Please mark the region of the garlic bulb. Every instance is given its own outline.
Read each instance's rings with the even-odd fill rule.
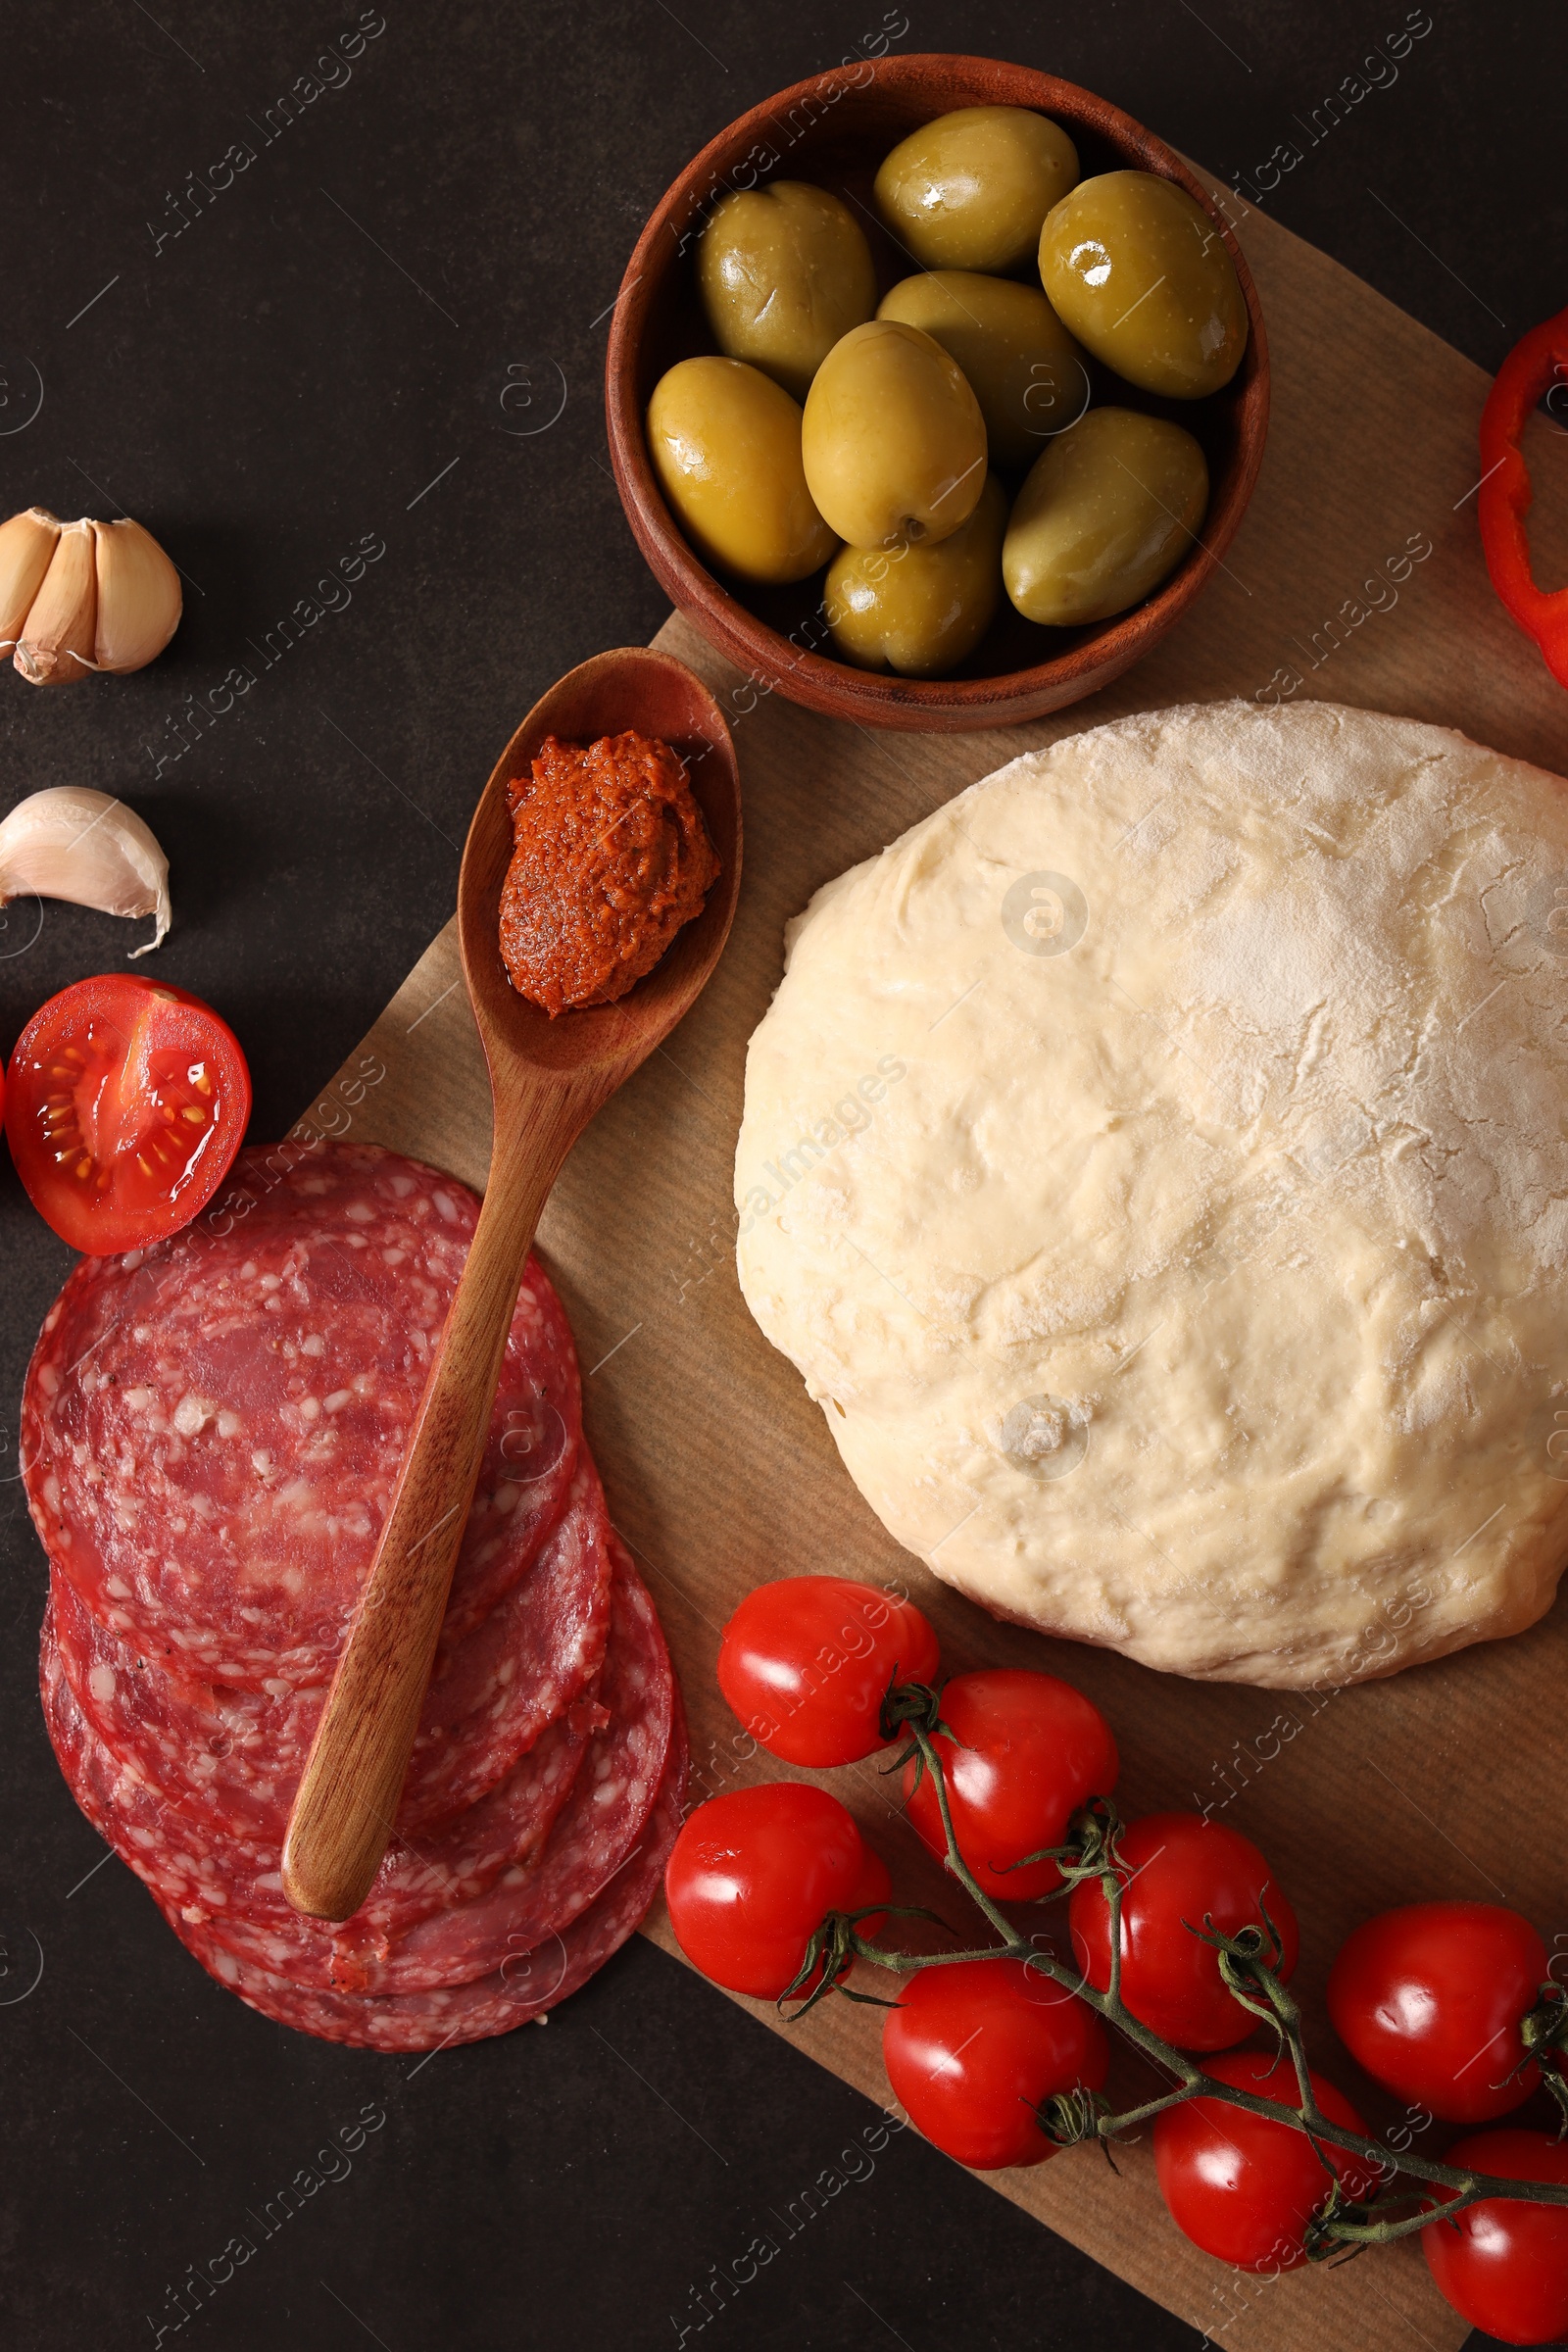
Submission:
[[[31,684],[66,683],[96,670],[121,673],[140,668],[164,649],[181,616],[182,599],[177,570],[154,538],[130,517],[104,524],[85,518],[64,524],[46,509],[32,508],[0,524],[0,652],[14,649],[14,665]]]
[[[94,790],[64,787],[40,791],[16,805],[0,823],[0,906],[24,893],[56,899],[124,917],[155,916],[155,937],[130,954],[139,957],[159,945],[171,926],[167,858],[146,822],[120,802]]]

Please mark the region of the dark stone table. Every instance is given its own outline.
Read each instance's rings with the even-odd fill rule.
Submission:
[[[51,695],[0,676],[0,805],[67,781],[122,793],[150,818],[172,855],[176,926],[156,966],[228,1014],[252,1058],[258,1138],[279,1134],[347,1053],[450,910],[465,824],[497,749],[545,683],[595,649],[651,636],[665,608],[625,528],[606,459],[600,386],[607,312],[642,219],[686,156],[744,107],[891,29],[895,46],[1005,54],[1101,89],[1488,367],[1567,294],[1561,128],[1568,24],[1548,0],[1431,0],[1432,25],[1399,66],[1361,62],[1407,20],[1402,2],[1104,0],[1095,7],[808,1],[775,11],[727,0],[415,10],[58,0],[8,20],[0,368],[0,508],[144,516],[187,575],[186,616],[171,654],[135,678]],[[33,1215],[6,1162],[0,1170],[0,1534],[3,1538],[0,1891],[6,2340],[33,2352],[191,2341],[237,2351],[673,2345],[983,2352],[1004,2343],[1166,2348],[1200,2340],[905,2132],[872,2153],[874,2111],[639,1939],[545,2029],[417,2063],[338,2050],[270,2026],[203,1978],[74,1808],[51,1759],[34,1691],[44,1567],[16,1480],[16,1405],[29,1345],[70,1256]],[[53,990],[125,957],[127,926],[27,901],[0,916],[0,1045]],[[705,2327],[703,2283],[766,2227],[781,2254]],[[220,717],[186,715],[238,663],[256,679]],[[317,589],[357,546],[383,548],[351,589]],[[286,649],[276,622],[312,598],[321,612]],[[1335,112],[1322,103],[1358,73],[1361,96]]]

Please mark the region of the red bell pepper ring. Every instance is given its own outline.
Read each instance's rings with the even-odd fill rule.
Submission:
[[[1478,516],[1488,570],[1500,600],[1519,626],[1537,642],[1554,677],[1568,687],[1568,588],[1544,592],[1533,577],[1525,519],[1534,498],[1528,468],[1519,444],[1528,417],[1552,382],[1568,383],[1568,313],[1566,309],[1527,333],[1501,365],[1487,401],[1480,425],[1480,456],[1484,470],[1478,498]]]

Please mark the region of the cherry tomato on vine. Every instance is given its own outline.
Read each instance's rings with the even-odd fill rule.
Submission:
[[[1193,1932],[1211,1918],[1214,1929],[1232,1936],[1248,1925],[1266,1929],[1264,1908],[1284,1947],[1278,1975],[1287,1980],[1297,1964],[1298,1935],[1295,1912],[1258,1849],[1238,1832],[1190,1812],[1170,1812],[1144,1817],[1128,1825],[1120,1836],[1121,1922],[1121,1995],[1135,2018],[1183,2050],[1205,2051],[1228,2048],[1246,2037],[1255,2021],[1228,1991],[1220,1975],[1217,1951]],[[1068,1906],[1073,1952],[1089,1983],[1103,1991],[1110,1983],[1108,1910],[1100,1883],[1089,1880],[1075,1887]]]
[[[207,1004],[182,990],[118,972],[80,981],[50,999],[25,1026],[12,1055],[7,1084],[6,1130],[19,1175],[36,1208],[62,1239],[85,1254],[106,1254],[149,1246],[190,1223],[215,1194],[242,1142],[252,1103],[246,1059],[231,1030]]]
[[[813,1934],[829,1911],[854,1911],[888,1898],[892,1886],[885,1864],[864,1842],[854,1819],[836,1797],[813,1787],[777,1783],[724,1793],[698,1807],[682,1826],[666,1868],[665,1886],[672,1927],[682,1949],[706,1978],[729,1989],[762,1998],[779,1998],[798,1975]],[[862,1932],[876,1933],[875,1918],[862,1923]]]
[[[1449,2122],[1476,2124],[1503,2115],[1524,2102],[1539,2082],[1538,2066],[1526,2061],[1519,2022],[1536,2004],[1550,1962],[1544,1941],[1525,1918],[1504,1906],[1466,1900],[1440,1900],[1405,1906],[1380,1914],[1356,1929],[1341,1948],[1328,1983],[1328,2005],[1335,2029],[1353,2057],[1380,2084]]]
[[[1568,2332],[1568,2209],[1490,2198],[1464,2209],[1450,2221],[1435,2220],[1421,2231],[1422,2245],[1435,2282],[1452,2308],[1472,2326],[1508,2344],[1533,2345],[1553,2341]],[[1568,2146],[1543,2132],[1507,2127],[1469,2135],[1445,2152],[1446,2164],[1511,2180],[1568,2183]]]
[[[965,2165],[985,2169],[1040,2164],[1057,2152],[1032,2112],[1047,2096],[1078,2087],[1099,2088],[1109,2065],[1106,2037],[1099,2018],[1078,1998],[1019,1960],[997,1958],[925,1968],[906,1982],[883,2028],[884,2060],[892,2089],[918,2130],[937,2146]]]
[[[940,1712],[953,1737],[938,1735],[933,1742],[942,1761],[958,1851],[984,1891],[1003,1901],[1028,1901],[1062,1885],[1060,1872],[1051,1860],[1010,1868],[1025,1857],[1063,1843],[1071,1816],[1093,1796],[1110,1793],[1120,1768],[1115,1742],[1097,1707],[1073,1687],[1050,1675],[1023,1669],[995,1669],[957,1676],[941,1690]],[[935,1785],[929,1772],[917,1776],[913,1758],[904,1771],[907,1818],[928,1848],[941,1859],[948,1853]]]
[[[891,1681],[930,1683],[940,1665],[937,1639],[923,1614],[908,1600],[844,1577],[817,1575],[783,1579],[758,1587],[731,1616],[722,1636],[716,1676],[727,1702],[760,1744],[791,1763],[819,1769],[862,1760],[885,1747],[877,1718]]]
[[[1153,2149],[1157,2180],[1171,2215],[1185,2234],[1202,2250],[1244,2271],[1272,2273],[1296,2268],[1305,2261],[1304,2231],[1329,2191],[1330,2180],[1313,2142],[1296,2127],[1251,2114],[1221,2099],[1199,2096],[1159,2115],[1153,2125]],[[1292,2061],[1252,2052],[1229,2052],[1212,2060],[1204,2071],[1234,2087],[1299,2109],[1299,2090]],[[1379,2178],[1378,2166],[1323,2141],[1323,2154],[1352,2199],[1367,2196]],[[1365,2136],[1366,2126],[1348,2100],[1314,2071],[1309,2077],[1318,2106],[1326,2120]]]

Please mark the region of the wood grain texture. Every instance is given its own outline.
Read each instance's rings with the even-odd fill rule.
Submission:
[[[523,720],[495,764],[471,822],[460,874],[458,930],[466,993],[488,1068],[494,1146],[481,1216],[430,1368],[376,1555],[300,1781],[281,1859],[284,1890],[297,1911],[334,1921],[350,1918],[368,1895],[392,1830],[480,1463],[519,1284],[541,1211],[573,1142],[623,1081],[652,1054],[698,996],[726,942],[739,886],[741,848],[739,790],[729,729],[710,694],[683,664],[667,656],[635,647],[593,657],[554,685]],[[612,1003],[551,1017],[513,989],[499,948],[500,901],[514,839],[508,792],[549,736],[588,740],[632,728],[674,745],[687,762],[721,866],[702,907],[648,976]]]
[[[818,886],[1014,754],[1133,710],[1284,689],[1446,724],[1559,771],[1568,765],[1568,701],[1492,596],[1475,535],[1476,427],[1488,382],[1478,369],[1327,258],[1253,213],[1239,227],[1270,318],[1275,409],[1268,454],[1247,519],[1208,593],[1136,671],[1071,715],[987,736],[877,735],[745,689],[680,621],[661,635],[729,696],[747,799],[748,869],[731,944],[702,1003],[578,1143],[545,1210],[539,1244],[570,1312],[584,1366],[587,1423],[619,1525],[655,1587],[691,1709],[699,1794],[763,1776],[717,1695],[712,1669],[723,1617],[760,1577],[829,1568],[908,1586],[938,1625],[950,1662],[1046,1665],[1087,1689],[1116,1728],[1128,1808],[1206,1804],[1264,1847],[1302,1917],[1299,1987],[1317,2059],[1384,2130],[1398,2120],[1334,2042],[1321,1997],[1333,1952],[1353,1924],[1384,1904],[1446,1892],[1513,1901],[1568,1951],[1557,1721],[1568,1663],[1568,1614],[1561,1605],[1533,1633],[1379,1683],[1316,1697],[1181,1683],[1094,1649],[1054,1642],[989,1621],[895,1547],[854,1490],[799,1379],[751,1323],[734,1282],[731,1179],[747,1041],[779,980],[783,926]],[[1239,2279],[1191,2249],[1162,2213],[1145,2141],[1122,2157],[1120,2180],[1087,2151],[991,2184],[1169,2309],[1242,2352],[1453,2352],[1467,2332],[1433,2290],[1413,2246],[1272,2282]],[[489,1154],[488,1090],[449,929],[422,957],[368,1041],[386,1079],[367,1092],[355,1059],[334,1103],[361,1095],[350,1131],[426,1157],[482,1186]],[[828,2003],[791,2034],[796,2043],[875,2100],[885,2097],[875,2014]],[[917,1901],[936,1884],[873,1771],[830,1776]],[[1540,488],[1537,561],[1544,580],[1568,571],[1567,451],[1539,419],[1527,438]],[[1384,610],[1372,611],[1364,583],[1415,537],[1432,542]],[[1464,1521],[1462,1463],[1456,1465],[1455,1545],[1494,1539]],[[746,2003],[762,2028],[780,2031],[770,2010]],[[671,1949],[660,1915],[647,1932]]]
[[[478,1472],[519,1283],[541,1210],[570,1147],[609,1090],[604,1086],[534,1085],[510,1072],[496,1090],[494,1160],[477,1228],[430,1367],[365,1595],[322,1711],[293,1806],[282,1857],[283,1888],[295,1910],[330,1921],[350,1919],[369,1891],[392,1832]]]
[[[638,545],[676,607],[690,613],[715,647],[756,679],[783,682],[789,696],[830,716],[914,730],[993,728],[1059,710],[1109,683],[1150,651],[1202,591],[1228,548],[1254,488],[1268,426],[1270,368],[1268,343],[1255,287],[1230,224],[1235,202],[1216,203],[1209,187],[1168,144],[1101,96],[1028,67],[981,57],[918,53],[821,74],[766,99],[724,129],[690,162],[655,208],[629,260],[611,320],[606,363],[606,420],[617,486]],[[1174,418],[1204,444],[1211,491],[1202,529],[1168,579],[1130,613],[1075,631],[1041,631],[1004,602],[985,640],[953,678],[917,679],[860,670],[826,654],[819,575],[786,589],[740,589],[706,568],[673,518],[654,472],[643,426],[648,400],[661,374],[679,360],[713,348],[694,293],[691,252],[703,224],[726,187],[756,185],[759,176],[803,176],[839,193],[866,233],[882,293],[910,271],[913,257],[880,223],[871,197],[876,169],[897,141],[942,114],[975,104],[1037,108],[1062,124],[1077,145],[1084,175],[1132,168],[1174,180],[1207,208],[1235,262],[1250,323],[1250,343],[1232,382],[1202,402],[1161,401],[1105,376],[1097,395]]]

